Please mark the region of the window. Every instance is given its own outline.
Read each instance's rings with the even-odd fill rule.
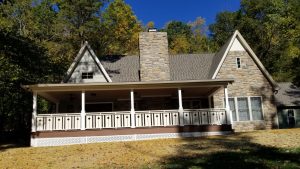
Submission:
[[[251,97],[240,97],[228,98],[230,110],[232,111],[232,115],[233,121],[240,121],[259,120],[263,120],[263,119],[262,98],[258,96],[255,96]],[[225,100],[224,98],[224,102],[225,104]]]
[[[237,121],[236,113],[235,104],[234,98],[230,98],[228,99],[229,101],[230,110],[232,111],[232,115],[233,121]]]
[[[241,121],[245,121],[250,120],[249,109],[248,102],[246,97],[241,97],[243,98],[237,98],[238,106],[238,112],[239,120]]]
[[[237,121],[236,113],[235,102],[234,98],[228,98],[230,110],[232,111],[232,115],[233,121]],[[225,104],[225,100],[224,98],[224,102]]]
[[[259,97],[252,97],[250,98],[251,102],[252,118],[254,120],[263,120],[262,107],[261,98]]]
[[[82,79],[93,79],[93,72],[83,72],[82,75]]]
[[[238,58],[236,58],[236,62],[237,68],[241,68],[241,60],[238,56]]]

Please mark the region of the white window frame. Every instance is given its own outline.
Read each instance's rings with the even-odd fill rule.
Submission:
[[[254,121],[264,121],[265,117],[264,113],[263,100],[262,96],[249,96],[250,104],[251,102],[251,97],[259,97],[261,100],[261,104],[262,116],[262,120],[251,120]],[[252,112],[252,109],[251,110]]]
[[[241,59],[240,57],[236,57],[236,65],[237,69],[241,69],[242,68]],[[238,61],[239,59],[239,63]]]
[[[233,98],[234,100],[236,117],[236,121],[233,122],[241,122],[258,121],[264,121],[265,117],[264,113],[263,100],[262,96],[238,96],[234,97],[227,97],[229,98]],[[239,98],[247,98],[248,107],[249,113],[250,118],[249,119],[251,120],[241,121],[239,120],[238,107],[238,103],[237,99]],[[252,111],[251,102],[251,98],[253,97],[259,97],[261,100],[261,104],[262,116],[262,120],[253,120]],[[223,105],[225,108],[225,104],[224,97],[223,101]]]

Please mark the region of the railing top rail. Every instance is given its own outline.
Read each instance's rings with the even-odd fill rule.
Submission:
[[[226,111],[226,109],[224,108],[210,108],[206,109],[184,109],[184,111]]]
[[[87,115],[91,115],[94,114],[92,115],[97,114],[130,114],[130,111],[114,111],[112,112],[86,112]]]
[[[80,113],[54,113],[52,114],[37,114],[37,116],[80,116]]]

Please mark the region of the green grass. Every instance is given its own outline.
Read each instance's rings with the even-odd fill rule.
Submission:
[[[300,168],[300,129],[287,129],[285,130],[270,130],[241,133],[225,136],[217,136],[186,139],[168,139],[128,142],[104,143],[67,146],[33,148],[29,147],[11,148],[6,145],[0,145],[0,168],[82,168],[223,168],[241,168],[245,169],[264,168]]]

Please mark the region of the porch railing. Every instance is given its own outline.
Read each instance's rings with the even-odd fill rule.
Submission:
[[[135,120],[135,127],[152,127],[163,126],[165,127],[169,126],[190,125],[217,125],[228,124],[226,110],[224,109],[185,109],[181,117],[178,110],[158,110],[140,111],[136,111],[134,116]],[[118,112],[98,112],[86,113],[85,120],[85,128],[88,129],[123,128],[127,128],[131,127],[131,116],[130,111],[120,111]],[[81,118],[80,113],[66,113],[64,114],[40,114],[36,117],[37,131],[65,130],[76,130],[81,129]]]
[[[42,131],[61,130],[73,130],[80,129],[81,125],[81,120],[80,113],[68,113],[66,114],[40,114],[36,117],[37,131]]]

